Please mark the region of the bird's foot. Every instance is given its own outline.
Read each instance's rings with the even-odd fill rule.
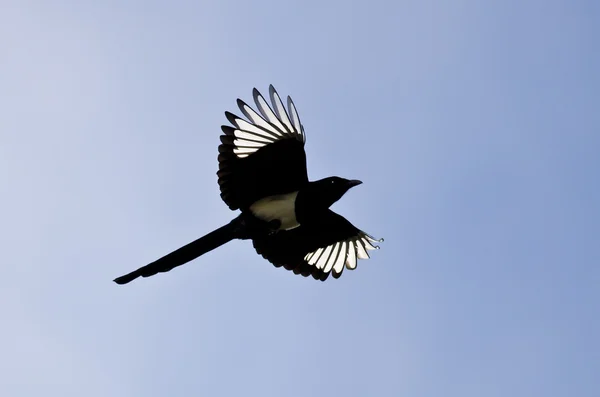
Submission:
[[[278,232],[281,226],[281,221],[277,219],[275,219],[268,222],[268,234],[271,235],[272,235]]]
[[[235,225],[234,234],[238,239],[250,239],[258,233],[264,235],[264,234],[271,235],[277,233],[281,226],[281,221],[276,219],[267,222],[250,215],[241,214],[231,222]]]

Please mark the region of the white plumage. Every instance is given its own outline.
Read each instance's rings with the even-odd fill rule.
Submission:
[[[299,224],[296,218],[295,207],[295,203],[298,192],[288,193],[288,194],[269,196],[259,200],[252,204],[250,207],[251,212],[258,218],[264,221],[269,222],[273,220],[278,220],[282,223],[279,230],[289,230],[298,227]]]

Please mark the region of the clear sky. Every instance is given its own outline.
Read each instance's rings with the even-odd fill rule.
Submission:
[[[596,1],[272,1],[53,1],[4,0],[0,7],[0,270],[0,396],[408,396],[415,397],[598,396],[600,388],[600,47],[600,4]],[[320,283],[276,269],[256,254],[248,241],[236,241],[170,273],[118,287],[112,280],[228,222],[234,215],[220,199],[216,179],[218,138],[225,110],[235,110],[236,97],[250,101],[253,86],[265,92],[271,82],[283,96],[292,95],[306,129],[309,176],[315,180],[332,174],[365,181],[333,207],[358,227],[385,240],[381,250],[339,279]]]

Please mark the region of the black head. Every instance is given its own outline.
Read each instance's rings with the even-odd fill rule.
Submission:
[[[350,180],[335,176],[326,178],[310,183],[311,187],[311,198],[314,204],[321,208],[328,208],[342,197],[349,189],[362,183],[360,180]]]

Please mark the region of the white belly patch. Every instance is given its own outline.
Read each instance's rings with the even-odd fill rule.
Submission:
[[[254,216],[267,222],[274,220],[279,220],[281,224],[280,230],[288,230],[300,226],[296,219],[295,208],[295,202],[298,192],[288,193],[288,194],[269,196],[257,201],[250,206],[250,209]]]

